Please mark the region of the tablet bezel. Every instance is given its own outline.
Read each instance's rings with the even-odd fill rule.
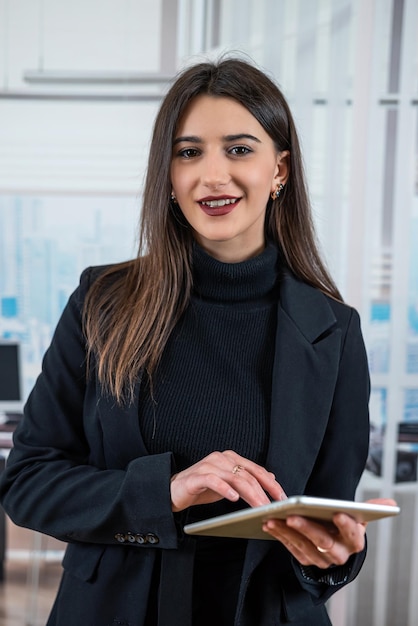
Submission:
[[[301,495],[291,497],[282,501],[276,501],[260,507],[248,508],[231,513],[189,524],[184,527],[184,533],[191,535],[199,535],[273,540],[274,538],[262,530],[263,523],[269,519],[285,519],[291,515],[301,515],[319,521],[332,522],[333,515],[339,512],[347,513],[359,522],[369,522],[390,516],[394,516],[400,513],[400,508],[397,506],[332,499]]]

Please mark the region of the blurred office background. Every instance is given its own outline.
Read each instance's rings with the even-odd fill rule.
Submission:
[[[369,356],[372,382],[371,409],[372,441],[368,465],[356,497],[394,496],[402,507],[401,517],[369,525],[370,556],[357,581],[334,598],[329,607],[334,626],[417,626],[418,622],[418,243],[418,0],[0,0],[0,339],[21,342],[24,401],[40,368],[40,361],[60,313],[84,266],[126,259],[135,254],[137,221],[150,132],[159,103],[175,73],[187,64],[226,52],[249,56],[278,82],[291,105],[301,137],[315,220],[324,254],[346,300],[359,309]],[[6,544],[6,563],[17,555],[17,548]]]

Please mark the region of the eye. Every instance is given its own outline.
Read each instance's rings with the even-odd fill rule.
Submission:
[[[200,155],[200,151],[195,148],[184,148],[177,153],[177,156],[184,159],[191,159]]]
[[[234,146],[227,151],[234,156],[244,156],[252,152],[252,150],[246,146],[242,145],[238,145],[240,146]]]

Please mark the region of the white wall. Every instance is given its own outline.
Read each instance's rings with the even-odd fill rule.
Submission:
[[[63,192],[137,193],[141,185],[146,156],[146,149],[162,86],[138,82],[138,75],[153,76],[161,72],[162,48],[162,3],[155,0],[60,1],[44,0],[0,0],[0,188],[7,191],[40,192],[58,191]],[[102,78],[103,82],[91,85],[80,80],[87,74]],[[77,72],[80,82],[67,84],[65,80]],[[52,73],[60,74],[62,81],[48,82]]]

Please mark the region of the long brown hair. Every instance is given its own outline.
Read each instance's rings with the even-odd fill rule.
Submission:
[[[273,140],[278,152],[290,150],[290,174],[284,190],[278,199],[268,203],[265,222],[266,237],[278,244],[284,263],[296,276],[334,298],[341,299],[339,292],[321,260],[314,232],[299,142],[292,115],[283,94],[268,76],[250,63],[237,58],[227,58],[217,62],[203,62],[184,70],[172,85],[163,101],[155,121],[143,197],[138,258],[109,268],[93,284],[86,299],[84,319],[89,355],[96,358],[99,379],[107,391],[114,395],[119,402],[132,399],[138,373],[143,369],[152,378],[169,335],[188,303],[192,286],[191,258],[192,236],[178,206],[170,202],[171,185],[170,174],[172,144],[180,117],[192,98],[200,94],[232,98],[242,104],[258,121]]]

